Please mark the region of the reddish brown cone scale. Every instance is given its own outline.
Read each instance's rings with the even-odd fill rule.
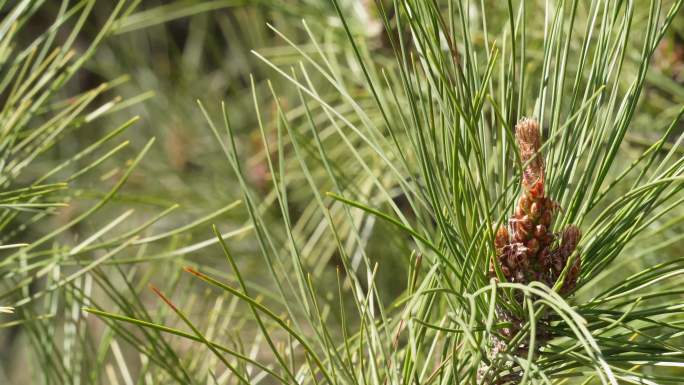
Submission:
[[[566,227],[560,236],[549,231],[559,211],[559,205],[545,195],[544,164],[541,148],[541,133],[537,120],[524,118],[516,126],[516,138],[519,147],[520,157],[524,167],[521,180],[522,191],[513,215],[508,221],[507,226],[498,227],[495,237],[496,258],[492,261],[498,265],[507,281],[527,284],[535,279],[553,287],[566,265],[573,255],[581,236],[580,229],[573,225]],[[581,270],[580,256],[575,256],[567,272],[560,293],[566,293],[574,288]],[[490,267],[490,275],[497,277],[492,263]]]

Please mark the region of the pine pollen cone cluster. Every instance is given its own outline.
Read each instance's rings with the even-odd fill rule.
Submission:
[[[560,233],[551,232],[554,220],[560,210],[558,203],[545,196],[544,163],[540,150],[541,144],[539,123],[535,119],[523,118],[516,126],[516,137],[519,147],[521,160],[524,168],[521,182],[522,192],[512,217],[508,220],[508,224],[498,228],[495,237],[496,258],[492,260],[490,267],[490,275],[496,278],[495,262],[507,281],[527,284],[533,281],[538,281],[552,287],[557,281],[576,248],[582,233],[577,226],[569,225]],[[580,256],[574,256],[561,287],[561,293],[566,294],[575,287],[581,268]]]

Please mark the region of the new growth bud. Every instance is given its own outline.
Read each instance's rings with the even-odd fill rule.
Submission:
[[[561,235],[555,234],[550,231],[560,209],[559,204],[545,196],[544,165],[541,149],[541,136],[539,124],[535,119],[523,118],[516,126],[516,138],[524,168],[521,182],[522,192],[513,215],[508,221],[508,226],[498,227],[495,237],[496,258],[491,263],[497,263],[507,281],[527,284],[533,280],[541,281],[551,287],[557,282],[581,239],[581,232],[577,226],[571,225],[564,229]],[[566,274],[561,290],[563,294],[569,293],[575,286],[581,270],[580,256],[575,256],[571,266]],[[494,265],[490,265],[490,274],[495,277]]]

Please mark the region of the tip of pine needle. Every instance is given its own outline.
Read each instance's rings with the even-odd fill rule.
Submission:
[[[170,307],[174,310],[176,310],[177,309],[175,305],[156,287],[152,284],[149,284],[148,287],[164,302]]]
[[[194,275],[198,276],[202,276],[202,273],[201,273],[193,268],[189,266],[187,266],[183,268],[183,270]]]

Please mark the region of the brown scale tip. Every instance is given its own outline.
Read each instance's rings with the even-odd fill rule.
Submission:
[[[509,235],[508,231],[504,226],[500,226],[497,231],[496,233],[495,240],[495,246],[498,250],[499,249],[503,248],[509,241]]]
[[[574,225],[570,225],[563,231],[560,249],[562,255],[566,258],[570,256],[577,246],[581,237],[581,231],[578,227]]]
[[[565,294],[569,293],[572,289],[574,289],[577,283],[581,269],[581,261],[579,257],[580,256],[576,256],[572,266],[568,272],[561,289],[561,293]]]
[[[528,189],[532,188],[538,182],[543,181],[544,166],[542,157],[540,153],[541,143],[541,136],[539,124],[535,118],[523,118],[517,123],[515,135],[520,151],[521,160],[525,166],[523,173],[523,182]]]

